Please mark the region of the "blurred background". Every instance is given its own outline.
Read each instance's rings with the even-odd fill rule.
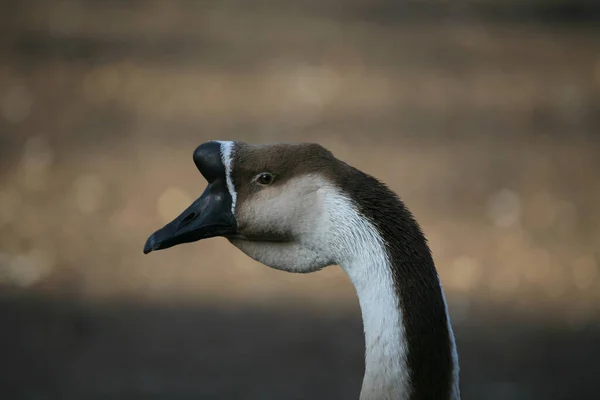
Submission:
[[[0,15],[0,398],[11,399],[312,399],[357,398],[363,373],[363,338],[359,307],[352,285],[337,266],[306,276],[273,271],[250,260],[222,239],[213,239],[143,256],[146,237],[176,215],[203,191],[205,183],[190,158],[196,145],[211,139],[251,141],[319,141],[337,156],[388,183],[406,201],[428,236],[449,303],[461,361],[463,399],[597,399],[600,365],[600,4],[573,0],[388,1],[384,0],[224,1],[159,0],[135,1],[27,1],[2,1]]]

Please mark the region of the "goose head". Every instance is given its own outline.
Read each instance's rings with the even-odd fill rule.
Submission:
[[[336,190],[335,183],[331,178],[335,173],[337,159],[321,145],[308,143],[282,143],[262,145],[251,145],[241,142],[206,142],[195,149],[193,156],[194,163],[208,183],[202,195],[175,219],[149,237],[144,248],[144,253],[218,236],[225,237],[235,246],[252,258],[272,268],[301,273],[316,271],[337,262],[335,251],[328,247],[331,219],[327,214],[327,199]]]
[[[144,247],[144,253],[218,236],[224,237],[248,256],[270,267],[291,272],[304,273],[316,271],[336,263],[345,271],[356,289],[362,313],[365,337],[365,372],[360,400],[418,398],[459,399],[457,354],[444,296],[429,248],[419,226],[401,200],[381,182],[336,158],[319,144],[274,144],[252,145],[241,142],[214,142],[202,143],[195,151],[193,157],[195,164],[208,183],[202,195],[176,218],[150,236]]]

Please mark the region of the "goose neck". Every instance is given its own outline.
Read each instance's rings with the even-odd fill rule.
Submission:
[[[365,342],[365,371],[361,393],[360,400],[393,399],[408,398],[410,387],[410,378],[406,363],[408,350],[398,298],[395,294],[391,275],[389,269],[375,260],[358,259],[342,265],[356,289],[362,316]]]
[[[332,217],[331,246],[337,250],[337,262],[349,277],[356,290],[362,315],[365,341],[365,372],[360,400],[383,399],[459,399],[458,376],[458,359],[443,292],[428,246],[420,229],[410,214],[399,201],[386,209],[397,212],[392,225],[381,210],[360,212],[355,206],[342,201],[330,208]]]

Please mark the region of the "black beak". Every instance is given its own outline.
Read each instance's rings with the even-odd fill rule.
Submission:
[[[169,248],[179,244],[187,243],[218,236],[228,236],[235,235],[237,231],[237,224],[232,211],[232,197],[226,184],[225,169],[220,158],[220,144],[216,142],[208,142],[198,147],[194,153],[194,160],[199,170],[205,177],[209,183],[203,194],[175,219],[149,237],[144,247],[144,255],[152,251]]]

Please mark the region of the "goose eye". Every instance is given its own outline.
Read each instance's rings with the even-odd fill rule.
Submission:
[[[260,173],[256,178],[257,183],[258,183],[262,185],[268,185],[272,183],[274,179],[274,177],[272,174],[268,173]]]

